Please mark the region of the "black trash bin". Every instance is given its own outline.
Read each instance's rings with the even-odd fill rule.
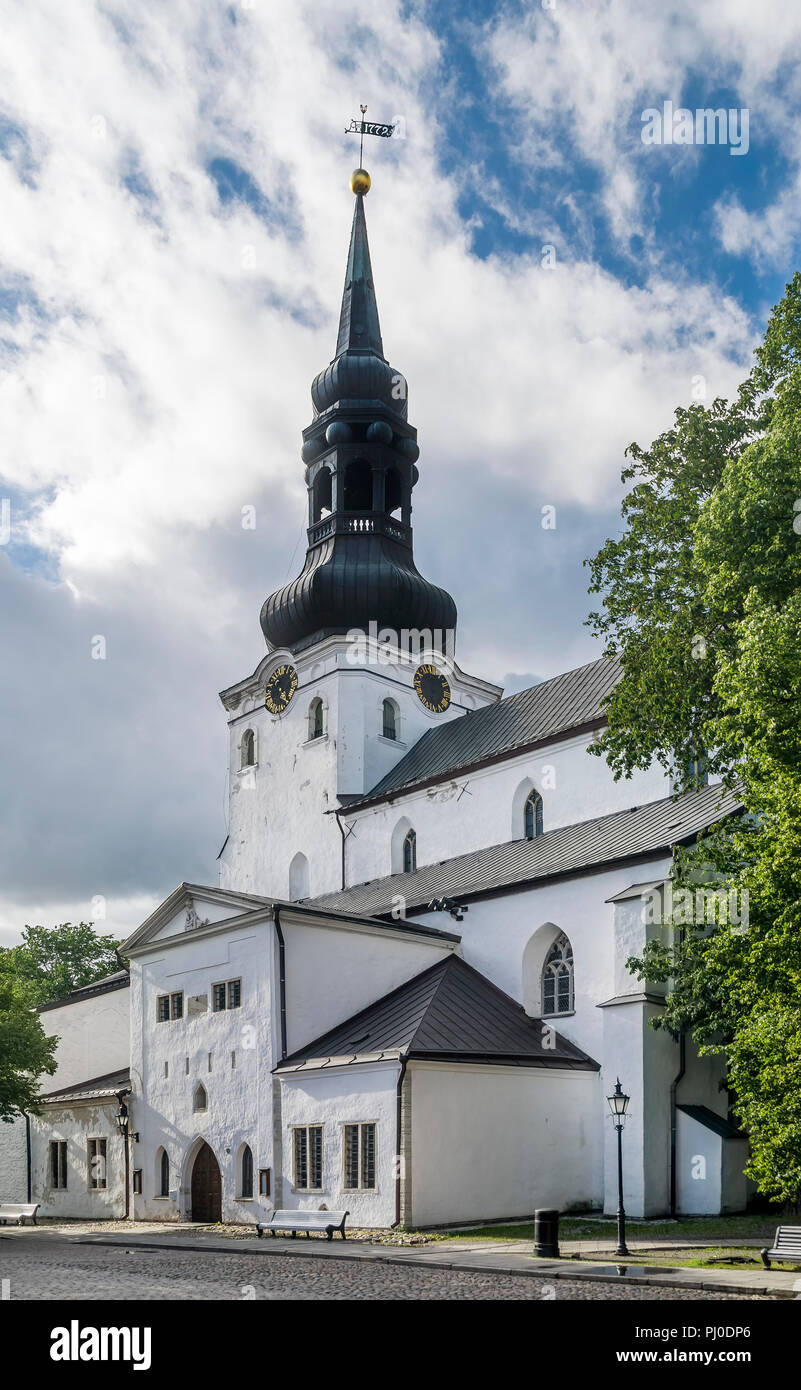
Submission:
[[[534,1255],[549,1258],[559,1258],[558,1234],[559,1212],[555,1209],[536,1209],[534,1215]]]

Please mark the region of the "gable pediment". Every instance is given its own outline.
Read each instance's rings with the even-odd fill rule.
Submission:
[[[195,934],[223,922],[231,922],[258,914],[269,914],[271,907],[270,900],[250,895],[205,886],[182,883],[146,920],[119,948],[123,953],[137,951],[163,940],[174,939]]]

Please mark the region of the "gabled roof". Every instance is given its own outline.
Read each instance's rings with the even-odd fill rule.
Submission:
[[[606,721],[601,704],[620,678],[619,664],[604,657],[438,726],[425,733],[395,767],[366,794],[347,805],[349,811],[490,762],[534,748],[581,729],[599,727]]]
[[[404,1056],[410,1059],[490,1063],[531,1067],[554,1067],[583,1070],[599,1070],[597,1062],[540,1021],[529,1017],[520,1005],[462,959],[451,955],[284,1059],[275,1070],[280,1073],[328,1065],[344,1065]]]
[[[699,832],[742,809],[735,795],[716,785],[655,802],[549,831],[535,839],[511,841],[425,866],[413,872],[392,875],[312,900],[308,906],[375,915],[388,913],[397,894],[405,898],[407,912],[422,908],[435,897],[449,896],[462,899],[555,877],[576,874],[606,864],[669,853],[675,845],[693,840]]]
[[[126,1068],[112,1073],[106,1074],[44,1094],[39,1099],[44,1102],[49,1103],[77,1101],[108,1097],[130,1090],[130,1070]]]

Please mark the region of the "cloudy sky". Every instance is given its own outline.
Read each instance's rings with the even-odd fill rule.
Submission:
[[[663,0],[535,0],[510,4],[239,0],[0,1],[0,408],[1,732],[0,942],[13,940],[25,923],[79,920],[105,901],[107,930],[127,932],[181,879],[213,882],[225,828],[225,722],[216,691],[251,672],[265,651],[257,619],[263,597],[298,571],[305,546],[300,431],[311,420],[309,382],[333,353],[352,205],[348,182],[358,148],[343,128],[365,101],[371,118],[398,121],[398,136],[365,151],[374,184],[366,207],[386,353],[407,376],[422,451],[415,512],[416,559],[426,576],[447,586],[459,603],[459,665],[514,689],[593,658],[583,562],[616,527],[624,447],[649,442],[698,393],[729,395],[742,376],[769,310],[797,265],[801,201],[801,10],[780,0]],[[665,103],[748,111],[748,145],[643,143],[643,111]],[[556,507],[556,529],[541,528],[542,506]],[[242,529],[242,507],[256,507],[256,529]]]

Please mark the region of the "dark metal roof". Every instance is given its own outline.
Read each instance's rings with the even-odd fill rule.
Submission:
[[[742,808],[735,795],[718,785],[687,793],[584,822],[554,829],[532,840],[515,840],[421,867],[412,873],[396,874],[311,900],[307,906],[376,916],[390,912],[395,895],[404,896],[408,913],[422,907],[434,898],[446,895],[462,899],[556,876],[569,875],[608,863],[669,852],[674,845],[694,839],[698,833]]]
[[[745,1139],[749,1137],[744,1133],[732,1122],[703,1105],[678,1103],[677,1109],[681,1111],[724,1139]]]
[[[127,970],[121,970],[107,977],[90,983],[73,991],[68,995],[60,999],[43,1004],[38,1009],[39,1013],[77,1003],[94,996],[130,986],[130,977]]]
[[[130,1070],[125,1068],[44,1094],[39,1098],[45,1102],[50,1102],[91,1099],[97,1097],[111,1096],[121,1092],[130,1091]]]
[[[288,1057],[275,1070],[281,1072],[328,1064],[342,1065],[403,1054],[412,1059],[486,1062],[507,1065],[599,1070],[597,1062],[540,1021],[527,1016],[523,1007],[459,957],[449,956]]]
[[[605,717],[600,704],[621,677],[618,662],[603,657],[582,667],[516,693],[496,703],[449,721],[425,733],[396,766],[363,797],[350,803],[348,811],[407,791],[419,785],[453,776],[477,765],[519,752],[586,726],[601,726]]]

